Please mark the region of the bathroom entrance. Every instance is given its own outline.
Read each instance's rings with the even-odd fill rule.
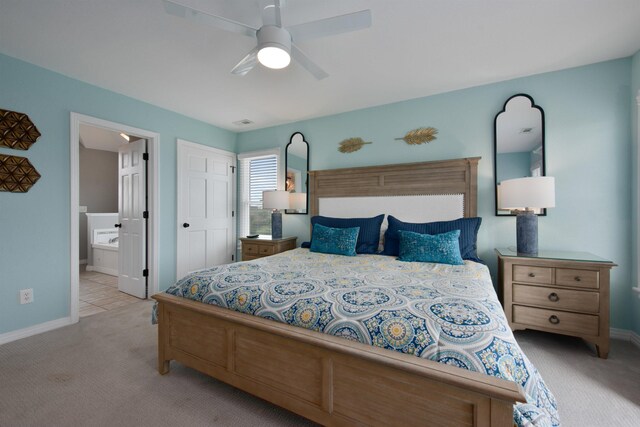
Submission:
[[[158,139],[128,127],[83,116],[88,123],[78,120],[77,159],[77,207],[77,240],[76,276],[72,265],[72,317],[76,306],[77,318],[117,308],[145,298],[154,292],[157,285],[149,279],[155,271],[150,267],[155,254],[150,242],[154,240],[154,227],[150,217],[152,212],[151,206],[156,188],[154,181],[153,166],[149,167],[149,146],[153,147]],[[72,151],[72,190],[73,186],[73,155]]]
[[[79,202],[78,217],[79,254],[78,271],[79,287],[78,316],[82,317],[115,309],[147,297],[147,239],[148,231],[147,222],[149,210],[147,204],[147,139],[121,131],[83,124],[79,125]]]

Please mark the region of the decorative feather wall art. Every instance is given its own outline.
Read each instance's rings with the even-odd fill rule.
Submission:
[[[343,153],[351,153],[359,150],[366,144],[372,144],[372,142],[366,142],[361,138],[355,137],[346,139],[339,143],[338,150]]]
[[[28,150],[36,141],[41,135],[35,125],[26,114],[8,110],[0,109],[0,145],[14,149],[24,150]]]
[[[424,128],[418,128],[407,132],[405,136],[401,138],[395,138],[395,140],[401,140],[405,141],[408,145],[417,145],[430,142],[436,139],[436,136],[438,132],[436,128],[430,127]]]
[[[20,193],[25,193],[38,181],[41,176],[26,157],[4,155],[0,155],[0,191]]]

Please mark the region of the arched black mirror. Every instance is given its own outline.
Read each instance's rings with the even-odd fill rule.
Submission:
[[[309,159],[309,146],[302,133],[296,131],[291,137],[285,151],[285,168],[286,172],[285,181],[286,190],[290,192],[290,209],[285,210],[285,214],[308,214],[308,181]]]
[[[537,106],[531,96],[524,94],[518,94],[511,97],[505,102],[503,110],[496,115],[494,125],[494,156],[495,196],[496,216],[505,216],[514,215],[508,210],[499,210],[500,184],[503,180],[536,176],[545,176],[545,134],[544,113],[541,107]],[[541,209],[536,213],[540,215],[546,215],[546,209]]]

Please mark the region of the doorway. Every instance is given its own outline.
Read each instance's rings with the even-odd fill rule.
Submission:
[[[117,169],[116,175],[118,192],[116,210],[113,204],[102,205],[115,212],[93,212],[94,228],[86,226],[87,262],[90,266],[89,278],[83,273],[83,288],[88,282],[89,292],[98,296],[103,293],[102,301],[114,308],[127,302],[127,297],[117,289],[144,299],[158,291],[157,259],[158,223],[158,197],[157,190],[159,134],[71,112],[70,146],[71,218],[71,281],[70,304],[72,321],[77,322],[80,316],[81,305],[87,313],[87,290],[80,291],[81,264],[80,259],[80,218],[86,205],[80,206],[80,141],[87,128],[112,137],[111,147],[91,147],[113,152],[116,143]],[[110,301],[113,292],[121,298]],[[118,277],[107,275],[116,273]],[[117,244],[119,249],[112,249]]]

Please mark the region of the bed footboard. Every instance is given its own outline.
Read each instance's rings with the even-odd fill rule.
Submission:
[[[323,425],[412,425],[463,426],[513,426],[513,403],[524,401],[525,397],[520,387],[515,383],[404,354],[371,346],[292,326],[165,294],[159,294],[152,297],[158,301],[158,369],[161,374],[168,373],[172,359]]]

